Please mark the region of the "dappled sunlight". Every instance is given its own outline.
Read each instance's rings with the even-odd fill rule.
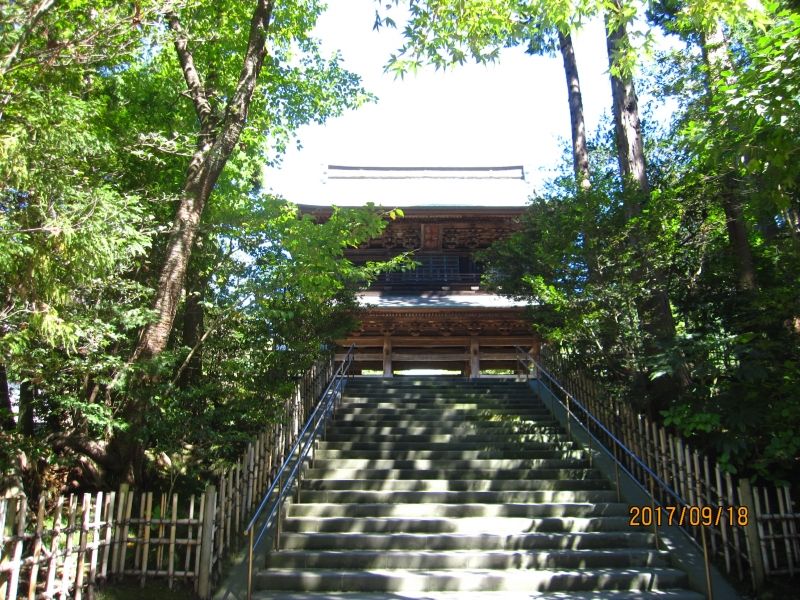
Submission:
[[[667,552],[654,550],[654,535],[628,527],[628,505],[618,502],[612,484],[589,466],[587,453],[571,440],[537,399],[506,387],[499,394],[490,387],[475,389],[470,385],[405,383],[396,387],[383,379],[377,396],[364,387],[349,391],[326,440],[319,444],[313,465],[305,469],[301,502],[288,506],[279,551],[271,555],[265,577],[268,589],[302,589],[321,593],[358,590],[364,599],[423,599],[502,598],[590,598],[591,590],[653,590],[658,586],[681,587],[684,575],[670,568]]]

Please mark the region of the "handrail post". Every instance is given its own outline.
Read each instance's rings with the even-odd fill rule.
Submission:
[[[706,574],[707,598],[709,600],[713,600],[713,591],[711,571],[708,549],[706,527],[701,523],[700,525],[704,560],[705,576]]]
[[[586,437],[588,437],[589,449],[588,453],[589,459],[589,468],[593,468],[593,437],[594,436],[590,435]]]
[[[656,514],[656,505],[654,484],[654,480],[651,473],[648,478],[649,480],[649,485],[651,501],[651,506],[653,522],[653,529],[655,538],[654,542],[656,551],[659,549],[659,536],[657,523],[658,521]]]
[[[254,528],[249,528],[248,543],[248,560],[247,583],[247,600],[252,600],[253,582],[253,573],[254,551]]]
[[[620,479],[619,466],[618,451],[617,444],[612,442],[613,443],[614,453],[615,480],[617,502],[621,501]]]
[[[273,540],[274,542],[274,550],[277,551],[279,550],[279,545],[281,533],[281,523],[283,515],[283,511],[282,507],[279,507],[275,522],[275,531]]]
[[[565,394],[566,400],[566,404],[567,426],[567,433],[571,438],[571,418],[570,399],[570,395],[568,392]]]

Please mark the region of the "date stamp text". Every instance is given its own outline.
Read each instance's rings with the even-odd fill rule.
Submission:
[[[669,526],[673,525],[684,526],[718,526],[726,524],[732,527],[738,526],[743,527],[749,524],[749,512],[747,506],[695,506],[691,505],[679,506],[646,506],[630,505],[628,524],[633,527]]]

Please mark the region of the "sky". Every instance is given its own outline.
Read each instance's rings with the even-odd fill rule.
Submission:
[[[374,30],[376,0],[331,0],[314,33],[321,39],[325,52],[341,51],[345,67],[361,76],[365,88],[377,96],[379,100],[320,125],[304,126],[298,133],[301,149],[290,149],[279,167],[265,170],[265,187],[295,203],[351,205],[372,201],[384,205],[405,206],[417,204],[524,204],[529,195],[555,174],[571,136],[566,87],[561,57],[528,56],[521,48],[503,50],[499,62],[491,65],[466,64],[445,72],[426,68],[401,80],[383,71],[388,59],[403,43],[399,28]],[[526,181],[500,185],[474,182],[413,182],[326,181],[325,168],[329,164],[369,166],[474,166],[525,165]],[[574,36],[588,132],[596,129],[605,110],[610,112],[611,96],[603,24],[596,19]]]

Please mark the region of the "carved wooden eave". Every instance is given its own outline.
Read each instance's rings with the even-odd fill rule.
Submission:
[[[412,252],[420,265],[413,273],[383,275],[361,299],[360,326],[345,338],[337,341],[342,349],[355,345],[355,372],[377,371],[391,377],[398,370],[427,368],[454,370],[474,378],[487,369],[514,370],[517,365],[517,347],[536,352],[540,343],[521,304],[480,290],[480,267],[472,257],[474,251],[487,248],[494,242],[519,230],[524,207],[492,206],[416,206],[403,209],[404,216],[388,223],[381,236],[346,252],[347,257],[356,262],[390,259],[402,252]],[[331,207],[301,206],[301,210],[323,221],[331,216]]]
[[[399,369],[439,368],[457,370],[476,377],[482,369],[515,369],[517,365],[517,346],[537,353],[540,339],[532,330],[530,321],[525,318],[525,309],[520,307],[496,309],[420,308],[386,309],[371,307],[362,314],[360,327],[338,343],[343,347],[355,346],[356,368],[383,371],[387,376]]]
[[[370,240],[357,249],[347,251],[348,258],[360,258],[364,260],[379,260],[400,252],[446,252],[457,255],[468,255],[475,250],[487,248],[496,240],[507,236],[520,229],[519,219],[524,209],[520,207],[484,207],[467,206],[463,207],[411,207],[403,209],[404,216],[388,223],[381,237]],[[311,215],[322,222],[331,216],[332,208],[300,205],[301,211]]]
[[[527,339],[532,337],[531,326],[522,309],[485,310],[433,309],[422,309],[384,310],[371,308],[362,315],[360,328],[350,334],[349,339],[362,338],[390,333],[394,336],[404,336],[413,337],[437,335],[444,337],[481,335],[504,336],[521,336]]]

